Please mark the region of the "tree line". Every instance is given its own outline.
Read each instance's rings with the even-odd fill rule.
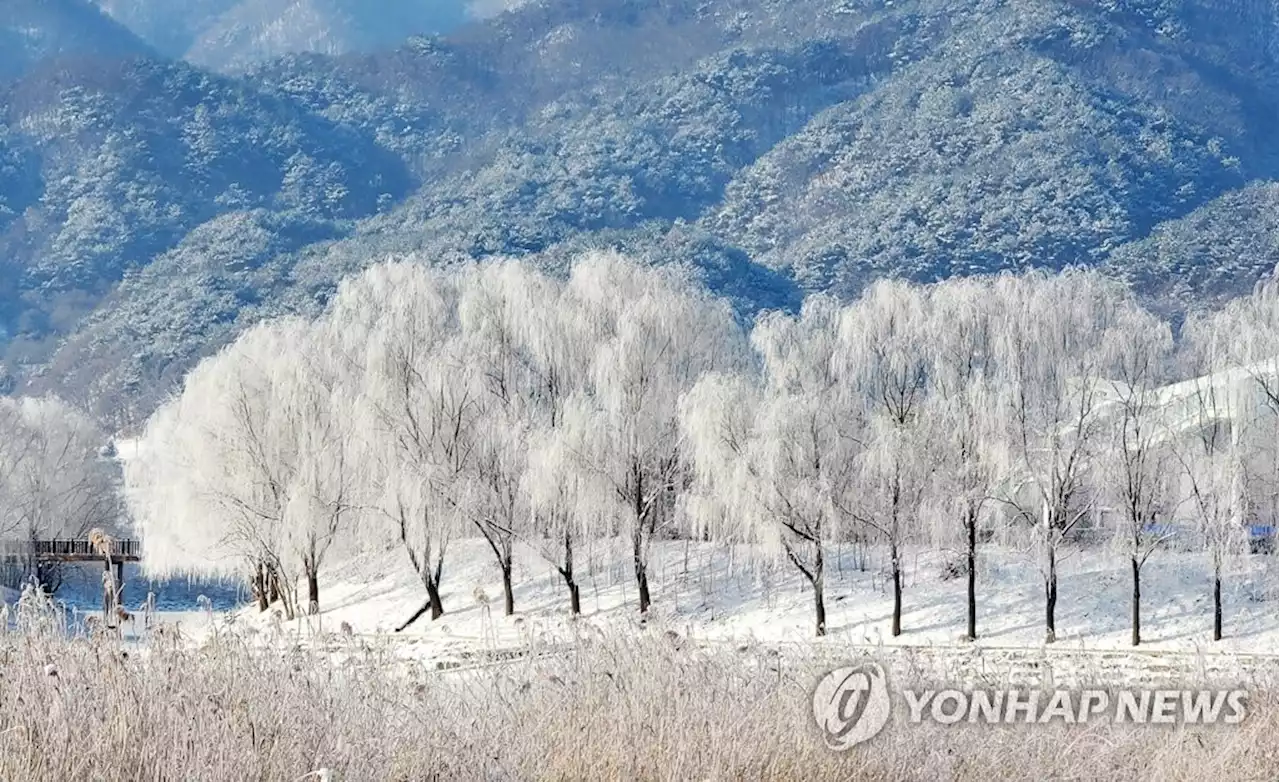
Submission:
[[[766,312],[747,325],[687,272],[598,253],[577,258],[565,276],[552,276],[520,260],[441,267],[408,260],[383,263],[344,281],[320,318],[264,321],[194,368],[179,392],[153,415],[125,472],[126,499],[153,571],[248,577],[262,609],[278,599],[287,615],[318,611],[324,563],[371,546],[399,545],[423,584],[424,604],[409,621],[446,612],[441,590],[453,540],[480,536],[502,575],[505,612],[514,613],[513,556],[518,541],[536,548],[562,576],[570,612],[581,612],[575,557],[592,538],[626,538],[642,613],[650,607],[649,554],[654,540],[676,537],[749,545],[762,556],[785,558],[812,588],[815,633],[825,634],[825,554],[851,538],[874,541],[886,550],[893,586],[892,633],[902,633],[904,549],[912,544],[962,545],[967,572],[967,636],[977,638],[978,550],[991,538],[1031,543],[1043,578],[1046,639],[1054,640],[1060,556],[1082,527],[1103,528],[1132,566],[1132,643],[1140,643],[1141,569],[1175,535],[1195,537],[1214,582],[1214,638],[1222,637],[1221,583],[1226,562],[1247,545],[1250,526],[1276,524],[1276,281],[1214,312],[1191,315],[1175,330],[1122,284],[1094,272],[1074,270],[957,279],[930,285],[880,280],[851,302],[814,294],[795,313]]]

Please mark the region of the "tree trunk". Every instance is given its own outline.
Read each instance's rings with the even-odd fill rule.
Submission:
[[[824,561],[821,545],[817,545],[816,549],[815,564],[813,572],[812,586],[814,590],[815,612],[815,636],[822,637],[826,635],[826,618],[824,594]]]
[[[281,593],[278,574],[274,566],[268,563],[267,568],[268,594],[268,604],[275,603],[281,599]]]
[[[968,566],[967,579],[967,638],[971,641],[977,639],[976,624],[977,603],[976,598],[976,555],[977,537],[976,530],[978,513],[971,508],[966,511],[967,543],[967,562]]]
[[[647,573],[647,568],[643,556],[642,539],[643,535],[642,522],[640,522],[636,529],[633,540],[633,553],[635,574],[638,588],[640,613],[646,615],[651,603]]]
[[[444,612],[438,586],[434,579],[423,579],[429,598],[400,626],[396,628],[394,632],[401,632],[410,626],[424,614],[430,611],[432,621],[438,619]]]
[[[1051,547],[1048,553],[1048,570],[1045,580],[1045,605],[1046,643],[1052,643],[1056,641],[1055,615],[1058,591],[1056,568],[1056,551]]]
[[[564,566],[557,568],[564,579],[569,590],[571,609],[571,615],[576,616],[581,615],[580,591],[574,577],[572,537],[566,532],[564,539]]]
[[[307,613],[311,615],[319,614],[319,596],[318,575],[312,568],[308,568],[306,576],[308,592],[308,600]]]
[[[426,584],[426,589],[428,593],[428,602],[431,612],[431,618],[433,621],[440,618],[444,613],[441,595],[439,589],[439,583],[438,579],[431,579]]]
[[[253,589],[260,613],[268,610],[269,605],[268,600],[268,589],[266,573],[264,564],[260,562],[256,565],[253,581]]]
[[[893,596],[894,600],[893,607],[891,634],[894,638],[901,635],[902,597],[901,568],[895,558],[892,568],[893,590]]]
[[[635,484],[634,489],[634,505],[632,509],[635,515],[635,526],[633,534],[633,551],[634,567],[638,589],[640,614],[647,614],[650,604],[650,597],[646,565],[643,548],[645,530],[647,521],[644,503],[644,474],[637,466],[634,471]],[[652,507],[647,511],[652,514]]]
[[[577,616],[581,615],[580,589],[576,582],[569,581],[568,586],[570,594],[571,612],[572,616]]]
[[[1134,555],[1131,559],[1132,585],[1132,597],[1131,616],[1132,622],[1131,645],[1137,647],[1140,643],[1140,564]]]
[[[1221,579],[1220,572],[1215,571],[1214,580],[1214,616],[1213,639],[1215,642],[1221,640],[1223,636],[1222,628],[1223,620],[1223,612],[1221,592]]]
[[[501,563],[504,595],[504,611],[506,616],[512,616],[515,610],[513,584],[512,579],[512,564],[510,560],[506,560]]]

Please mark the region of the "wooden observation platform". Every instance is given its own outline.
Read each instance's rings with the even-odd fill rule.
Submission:
[[[0,557],[32,557],[40,561],[71,562],[89,562],[100,561],[112,564],[122,564],[128,562],[139,562],[141,558],[141,546],[139,541],[131,539],[112,540],[109,549],[105,554],[92,541],[79,539],[54,539],[52,540],[0,541]]]
[[[124,565],[141,561],[141,542],[134,539],[113,539],[104,553],[95,542],[86,539],[0,540],[0,560],[31,559],[40,562],[80,563],[102,562],[106,571],[115,566],[116,602],[123,600]],[[109,627],[113,621],[109,616],[107,620]]]

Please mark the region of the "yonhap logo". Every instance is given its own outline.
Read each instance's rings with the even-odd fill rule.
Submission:
[[[1236,725],[1247,719],[1250,694],[1243,689],[1221,690],[1031,689],[1012,687],[1004,689],[931,689],[924,685],[890,693],[884,667],[870,660],[830,671],[820,678],[812,694],[813,717],[829,749],[844,752],[879,735],[894,713],[894,699],[900,699],[900,714],[910,726],[926,722],[945,727],[1005,724],[1035,725],[1053,723],[1079,724],[1096,720],[1135,725]]]
[[[886,677],[883,667],[873,662],[867,662],[859,665],[839,668],[828,673],[819,681],[812,698],[813,714],[828,747],[838,751],[845,751],[872,738],[880,732],[889,720],[891,707]]]

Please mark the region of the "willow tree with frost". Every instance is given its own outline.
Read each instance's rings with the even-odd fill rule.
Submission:
[[[402,630],[426,612],[435,620],[445,613],[441,585],[448,546],[465,520],[465,477],[473,456],[470,443],[478,409],[468,358],[459,352],[456,274],[410,261],[376,265],[341,285],[327,316],[336,324],[346,325],[345,349],[360,379],[357,408],[368,454],[366,467],[373,512],[382,519],[399,543],[427,593],[423,606],[398,628]]]
[[[616,255],[600,254],[579,259],[569,276],[568,293],[594,347],[585,390],[563,421],[569,437],[583,447],[574,462],[583,480],[595,483],[610,501],[602,508],[605,518],[622,526],[630,540],[640,613],[647,612],[651,602],[648,566],[651,540],[674,522],[675,495],[683,485],[678,400],[704,373],[736,367],[744,354],[742,334],[726,301],[716,297],[677,268],[643,267]]]
[[[1240,365],[1241,328],[1257,328],[1242,322],[1238,303],[1212,313],[1192,313],[1183,326],[1182,367],[1192,378],[1180,384],[1166,414],[1166,424],[1181,470],[1182,490],[1209,566],[1213,604],[1212,637],[1216,642],[1224,636],[1223,574],[1232,558],[1247,546],[1252,499],[1264,499],[1274,524],[1274,497],[1251,497],[1250,466],[1256,463],[1258,473],[1274,476],[1276,469],[1275,449],[1276,427],[1269,391],[1275,380],[1266,376],[1266,365]]]
[[[81,538],[94,528],[117,529],[120,525],[116,465],[102,454],[108,438],[98,425],[82,411],[56,397],[0,397],[0,538],[33,547],[36,540]],[[49,590],[57,587],[60,576],[57,567],[40,561],[30,552],[19,557],[22,578],[34,577]]]
[[[578,420],[590,415],[590,405],[585,393],[595,346],[589,326],[579,315],[576,302],[569,297],[563,282],[539,275],[526,276],[526,305],[517,311],[524,337],[522,350],[529,389],[525,410],[528,426],[528,454],[523,489],[530,505],[531,542],[563,579],[572,616],[582,613],[578,555],[584,539],[601,533],[598,521],[609,516],[607,490],[599,492],[592,475],[581,469],[581,458],[589,451],[582,427],[566,427],[566,420]],[[589,410],[571,409],[585,404]]]
[[[865,444],[858,458],[858,490],[847,497],[846,511],[885,542],[888,549],[893,601],[891,633],[896,638],[902,631],[904,548],[921,529],[920,512],[938,465],[930,417],[926,416],[930,373],[925,293],[921,287],[886,280],[876,284],[841,314],[839,346],[835,355],[837,378],[857,395],[867,422]]]
[[[765,555],[780,553],[803,576],[813,593],[815,635],[827,634],[825,590],[826,550],[848,523],[840,507],[847,502],[861,441],[862,414],[855,401],[836,374],[833,361],[839,340],[840,307],[829,297],[809,297],[797,318],[776,312],[762,316],[751,335],[760,372],[714,373],[703,377],[682,401],[682,429],[695,470],[692,505],[703,519],[717,522],[713,538],[757,544]]]
[[[996,415],[996,383],[999,370],[996,364],[995,334],[1002,316],[987,280],[960,279],[939,284],[930,292],[927,349],[931,366],[928,416],[934,416],[936,428],[932,446],[937,449],[939,461],[938,477],[940,538],[952,538],[954,520],[958,518],[966,565],[966,639],[977,639],[977,594],[979,527],[998,477],[998,463],[991,455],[998,447],[1001,430]]]
[[[302,562],[291,555],[290,496],[298,476],[300,411],[289,398],[296,346],[309,340],[311,324],[295,319],[284,319],[252,327],[219,353],[201,362],[186,378],[181,393],[151,417],[139,444],[140,455],[126,463],[126,496],[133,520],[147,546],[146,570],[160,576],[183,574],[249,576],[267,569],[287,615],[291,618],[297,613],[295,582]]]
[[[1129,301],[1124,302],[1104,344],[1107,378],[1103,406],[1109,434],[1101,459],[1100,481],[1116,518],[1115,539],[1130,567],[1131,646],[1141,644],[1141,573],[1148,559],[1176,534],[1172,523],[1176,502],[1175,477],[1178,473],[1164,423],[1165,399],[1161,389],[1168,379],[1174,342],[1168,324]]]
[[[1044,617],[1047,643],[1056,640],[1060,549],[1073,531],[1096,511],[1098,489],[1092,473],[1102,448],[1106,430],[1100,416],[1105,364],[1102,346],[1126,291],[1117,283],[1092,272],[1067,271],[1056,276],[1038,272],[998,278],[993,289],[1005,307],[996,342],[1001,369],[999,414],[1006,423],[1002,451],[1005,459],[1004,484],[998,495],[1019,522],[1028,527],[1036,544],[1044,589]]]

